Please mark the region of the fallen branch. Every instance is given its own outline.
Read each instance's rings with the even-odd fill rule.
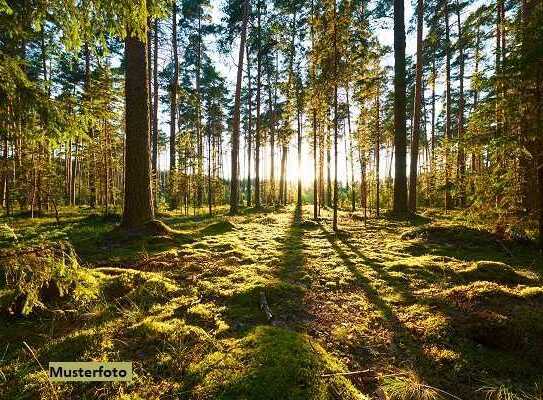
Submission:
[[[372,369],[367,369],[363,370],[353,371],[346,372],[342,372],[325,374],[321,374],[320,376],[323,377],[342,376],[354,375],[359,374],[365,373],[373,371]]]
[[[268,322],[269,322],[273,319],[273,315],[267,301],[264,291],[260,291],[260,308],[266,315]]]

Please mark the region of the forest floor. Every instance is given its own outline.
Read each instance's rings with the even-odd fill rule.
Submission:
[[[317,223],[310,220],[311,206],[305,207],[303,222],[296,222],[293,208],[261,211],[246,210],[239,216],[187,217],[168,213],[159,218],[181,233],[170,238],[120,238],[108,234],[118,221],[64,210],[58,226],[53,218],[14,218],[0,220],[14,230],[18,242],[4,238],[3,247],[26,249],[43,242],[69,241],[78,256],[77,281],[71,283],[71,295],[33,309],[27,317],[0,316],[0,399],[359,399],[543,399],[543,259],[534,246],[500,238],[483,226],[474,226],[458,214],[444,215],[429,209],[413,220],[361,218],[360,214],[340,213],[340,232],[333,233],[328,210]],[[131,383],[49,383],[46,370],[49,361],[132,361],[136,377]],[[0,276],[0,309],[13,301],[13,291]],[[270,323],[259,306],[263,292],[274,316]]]

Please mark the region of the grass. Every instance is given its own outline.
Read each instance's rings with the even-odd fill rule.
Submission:
[[[447,218],[433,211],[412,220],[368,218],[366,225],[358,214],[340,212],[340,233],[333,233],[327,210],[318,222],[309,221],[310,205],[299,222],[293,208],[260,210],[244,209],[239,216],[228,216],[223,208],[211,217],[203,215],[187,216],[169,212],[159,216],[180,234],[165,238],[140,237],[123,240],[110,234],[118,219],[63,209],[60,226],[47,216],[32,220],[20,217],[0,220],[0,251],[8,254],[35,246],[50,246],[64,239],[76,254],[63,263],[56,257],[34,259],[38,274],[24,275],[19,291],[32,284],[41,307],[28,310],[26,317],[0,316],[0,398],[31,399],[105,398],[110,399],[186,398],[191,399],[443,399],[541,399],[543,372],[543,260],[532,245],[497,238],[489,228],[472,225],[459,214],[449,214]],[[50,383],[40,365],[58,361],[94,360],[133,361],[136,377],[131,383]],[[59,300],[43,296],[39,288],[59,278],[68,295]],[[14,287],[0,277],[0,313],[13,302]],[[264,292],[275,318],[270,324],[259,307],[260,292]],[[10,271],[26,271],[20,259],[18,270],[12,266]]]

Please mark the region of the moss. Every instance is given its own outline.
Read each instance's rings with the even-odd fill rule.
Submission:
[[[190,368],[189,372],[197,382],[192,389],[195,398],[238,399],[283,399],[287,393],[289,399],[330,399],[342,392],[342,399],[364,399],[365,397],[358,392],[347,379],[340,376],[329,378],[321,377],[323,373],[339,366],[318,344],[311,344],[307,336],[275,327],[259,326],[239,342],[234,350],[227,353],[217,352],[212,353],[203,360]]]
[[[530,279],[518,273],[510,266],[504,263],[489,261],[479,261],[472,263],[472,266],[457,273],[457,275],[460,279],[468,282],[479,281],[487,281],[506,284],[516,284],[529,283]]]

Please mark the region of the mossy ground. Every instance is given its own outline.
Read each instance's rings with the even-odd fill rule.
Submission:
[[[82,265],[92,269],[97,293],[95,300],[75,312],[37,313],[18,319],[0,317],[0,398],[13,399],[153,399],[157,398],[204,399],[418,399],[451,398],[449,393],[465,400],[510,398],[541,399],[543,370],[543,260],[532,245],[499,240],[483,227],[468,226],[460,216],[435,214],[406,221],[369,218],[365,224],[359,215],[340,212],[340,233],[332,232],[330,215],[325,209],[318,223],[307,222],[312,207],[305,208],[303,223],[295,223],[294,209],[247,211],[233,218],[221,209],[216,216],[184,217],[170,212],[159,217],[181,234],[175,236],[126,240],[108,235],[118,220],[65,210],[60,226],[51,218],[1,220],[16,232],[17,242],[7,237],[2,247],[25,246],[35,242],[67,240],[73,244]],[[136,378],[132,383],[48,384],[45,370],[49,361],[74,361],[78,360],[133,361]],[[259,307],[260,291],[264,291],[275,318],[270,325]],[[70,303],[54,306],[68,310]]]

